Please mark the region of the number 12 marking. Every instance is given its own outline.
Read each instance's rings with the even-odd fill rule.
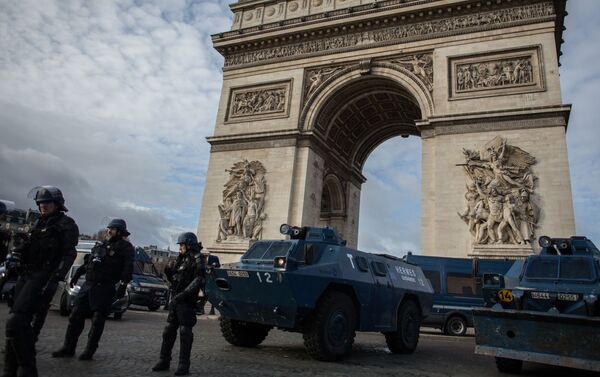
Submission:
[[[264,282],[269,283],[273,283],[271,276],[271,273],[267,272],[264,272]],[[260,272],[256,272],[258,279],[260,283],[263,283],[263,280]]]

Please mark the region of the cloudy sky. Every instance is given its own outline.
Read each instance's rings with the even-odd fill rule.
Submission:
[[[160,1],[2,0],[0,6],[0,199],[12,200],[26,209],[33,203],[25,197],[32,186],[50,183],[63,189],[71,215],[75,217],[83,232],[92,233],[103,226],[102,220],[108,216],[127,218],[134,243],[166,246],[175,232],[196,229],[209,152],[205,137],[212,134],[220,92],[222,57],[211,48],[210,34],[230,29],[229,1],[207,0],[202,1],[168,0]],[[578,233],[588,235],[600,242],[600,147],[600,135],[594,115],[600,95],[600,34],[600,2],[593,0],[569,1],[561,73],[564,102],[574,104],[567,136]],[[420,140],[396,138],[388,141],[375,150],[367,162],[365,173],[369,180],[362,188],[359,246],[365,250],[398,253],[420,249]]]

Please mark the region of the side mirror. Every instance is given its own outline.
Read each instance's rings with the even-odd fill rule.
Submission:
[[[504,286],[504,276],[500,274],[484,274],[483,279],[483,286],[487,288],[503,288]]]

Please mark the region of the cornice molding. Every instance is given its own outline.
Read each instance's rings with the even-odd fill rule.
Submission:
[[[315,56],[324,55],[430,39],[543,22],[554,21],[556,17],[552,0],[509,7],[500,7],[495,4],[481,7],[491,9],[457,16],[436,18],[425,21],[406,23],[400,18],[396,17],[382,20],[364,21],[323,31],[325,37],[312,33],[307,33],[284,36],[258,42],[230,46],[221,51],[225,57],[224,71]]]

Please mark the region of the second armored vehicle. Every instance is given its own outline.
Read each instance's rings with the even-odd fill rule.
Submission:
[[[302,333],[307,351],[315,359],[329,361],[338,360],[351,351],[356,331],[383,332],[390,351],[397,353],[412,353],[417,346],[421,319],[429,314],[432,303],[433,289],[420,268],[393,256],[369,254],[346,247],[332,228],[294,227],[285,224],[280,227],[281,233],[291,236],[289,240],[261,240],[254,243],[242,257],[240,262],[213,269],[208,273],[206,289],[209,299],[218,309],[221,315],[221,330],[226,340],[233,345],[251,347],[260,344],[274,327]]]
[[[585,237],[555,238],[541,237],[539,243],[542,248],[539,255],[533,255],[524,261],[517,261],[505,275],[484,274],[483,294],[490,307],[473,309],[475,322],[476,344],[475,353],[495,356],[498,369],[503,372],[520,372],[524,360],[528,361],[600,372],[600,291],[600,252],[592,242]]]

